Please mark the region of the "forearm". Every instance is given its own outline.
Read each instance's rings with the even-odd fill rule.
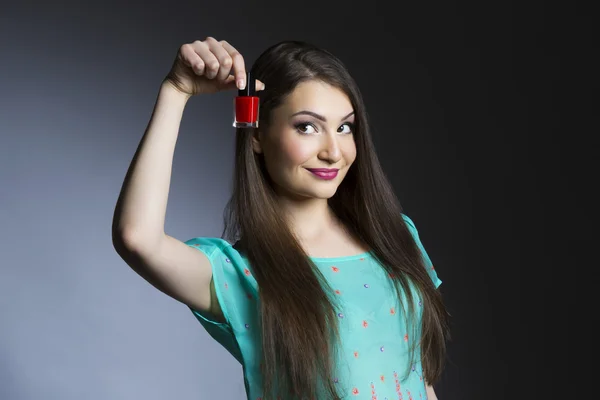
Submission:
[[[113,239],[121,240],[129,243],[137,241],[143,241],[150,246],[164,236],[165,219],[171,175],[174,152],[184,108],[189,97],[176,90],[173,86],[167,83],[162,83],[160,88],[151,118],[127,173],[121,191],[115,210],[112,229]]]

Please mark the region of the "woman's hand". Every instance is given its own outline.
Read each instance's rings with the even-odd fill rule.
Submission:
[[[203,41],[198,40],[181,46],[173,65],[164,82],[171,84],[179,91],[189,96],[207,93],[214,93],[224,90],[240,89],[245,87],[246,71],[243,57],[234,47],[224,40],[219,41],[209,36]],[[256,90],[263,90],[266,86],[260,81],[256,79]]]

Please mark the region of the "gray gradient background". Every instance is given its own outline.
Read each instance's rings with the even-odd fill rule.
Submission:
[[[557,222],[552,201],[566,209],[571,220],[583,214],[574,197],[578,177],[560,178],[574,152],[548,138],[577,123],[565,116],[574,97],[563,101],[565,65],[554,46],[569,44],[541,2],[527,7],[464,5],[441,2],[410,6],[389,2],[345,3],[226,2],[151,1],[136,5],[105,1],[91,5],[80,2],[2,4],[0,15],[0,319],[0,400],[240,399],[245,398],[241,366],[202,329],[187,308],[157,291],[127,267],[114,250],[110,239],[112,214],[125,173],[148,122],[160,84],[181,44],[210,36],[229,41],[241,51],[249,65],[267,46],[284,39],[307,40],[331,50],[345,62],[362,90],[374,130],[374,139],[382,162],[408,215],[412,217],[443,282],[442,289],[453,318],[453,334],[446,371],[436,390],[440,399],[538,398],[542,376],[538,352],[544,345],[546,299],[537,290],[553,287],[550,273],[537,273],[559,259],[551,231]],[[197,236],[220,236],[233,162],[234,131],[231,124],[233,92],[191,99],[184,114],[175,155],[165,231],[182,240]],[[582,14],[566,21],[586,35],[589,26]],[[547,198],[545,188],[558,188]]]

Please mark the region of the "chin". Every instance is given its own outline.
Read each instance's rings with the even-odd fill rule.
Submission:
[[[337,191],[338,186],[333,187],[335,188],[323,189],[318,189],[308,190],[303,193],[304,197],[320,199],[329,199],[334,196]]]
[[[281,189],[280,194],[286,193],[287,196],[298,199],[322,199],[326,200],[332,198],[336,193],[341,183],[341,179],[339,182],[334,181],[312,182],[298,182],[294,185],[277,185]]]

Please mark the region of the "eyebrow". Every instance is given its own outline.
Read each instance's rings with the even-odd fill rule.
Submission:
[[[311,111],[305,110],[294,113],[290,117],[290,118],[295,116],[297,115],[304,114],[312,116],[324,122],[328,122],[327,121],[325,117]],[[342,118],[342,120],[344,120],[348,118],[356,112],[353,111],[349,113],[349,114]]]

